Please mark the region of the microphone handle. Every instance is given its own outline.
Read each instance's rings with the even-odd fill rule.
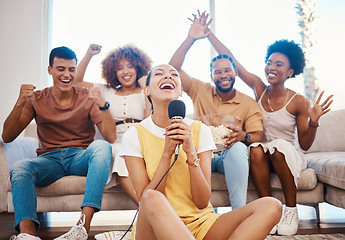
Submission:
[[[178,144],[175,149],[175,161],[177,159],[179,151],[179,148],[180,144]],[[182,121],[183,117],[181,116],[174,116],[170,119],[174,120],[175,119],[181,119]]]

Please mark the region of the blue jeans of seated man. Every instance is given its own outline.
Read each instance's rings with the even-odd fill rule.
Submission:
[[[19,232],[19,223],[24,220],[30,220],[36,223],[37,231],[39,226],[39,222],[37,216],[37,201],[35,187],[43,187],[52,183],[65,176],[72,175],[87,176],[84,198],[81,207],[87,206],[96,208],[96,211],[100,211],[104,188],[108,178],[112,152],[110,144],[103,140],[96,140],[89,145],[87,149],[79,148],[65,148],[42,154],[34,158],[21,160],[15,163],[10,170],[10,178],[12,185],[12,192],[15,217],[15,229]]]
[[[248,182],[249,172],[249,155],[247,146],[241,142],[237,142],[228,149],[224,149],[221,153],[214,153],[214,158],[212,158],[212,172],[219,172],[225,174],[225,177],[232,209],[236,209],[241,207],[246,204]]]

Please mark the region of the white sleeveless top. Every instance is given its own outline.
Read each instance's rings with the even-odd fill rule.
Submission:
[[[296,126],[296,117],[287,111],[286,107],[292,100],[297,94],[296,92],[287,103],[280,109],[276,111],[272,112],[268,112],[263,108],[261,100],[267,89],[267,87],[260,98],[258,102],[262,110],[263,118],[263,122],[264,132],[263,142],[270,142],[276,139],[283,139],[289,142],[298,149],[296,142],[296,135],[297,131]]]

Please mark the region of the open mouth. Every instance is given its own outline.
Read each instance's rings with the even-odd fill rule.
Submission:
[[[69,84],[71,81],[71,79],[61,80],[60,78],[60,82],[64,84]]]
[[[269,73],[266,75],[270,78],[276,77],[276,74],[273,73]]]
[[[122,78],[124,81],[128,81],[132,79],[130,78],[133,76],[130,75],[126,76],[122,77]]]
[[[159,88],[164,91],[170,91],[175,89],[175,86],[171,83],[165,83],[161,84]]]
[[[233,80],[234,79],[224,78],[222,79],[217,80],[217,84],[227,84],[232,82]]]

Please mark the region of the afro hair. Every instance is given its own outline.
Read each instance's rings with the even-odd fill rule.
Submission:
[[[303,72],[305,65],[305,57],[301,47],[292,40],[290,41],[283,39],[284,40],[279,40],[268,46],[266,55],[265,60],[265,62],[267,62],[269,58],[273,53],[278,52],[283,54],[286,55],[289,60],[290,64],[290,69],[293,69],[293,73],[292,77],[294,77],[299,74],[304,73]]]

